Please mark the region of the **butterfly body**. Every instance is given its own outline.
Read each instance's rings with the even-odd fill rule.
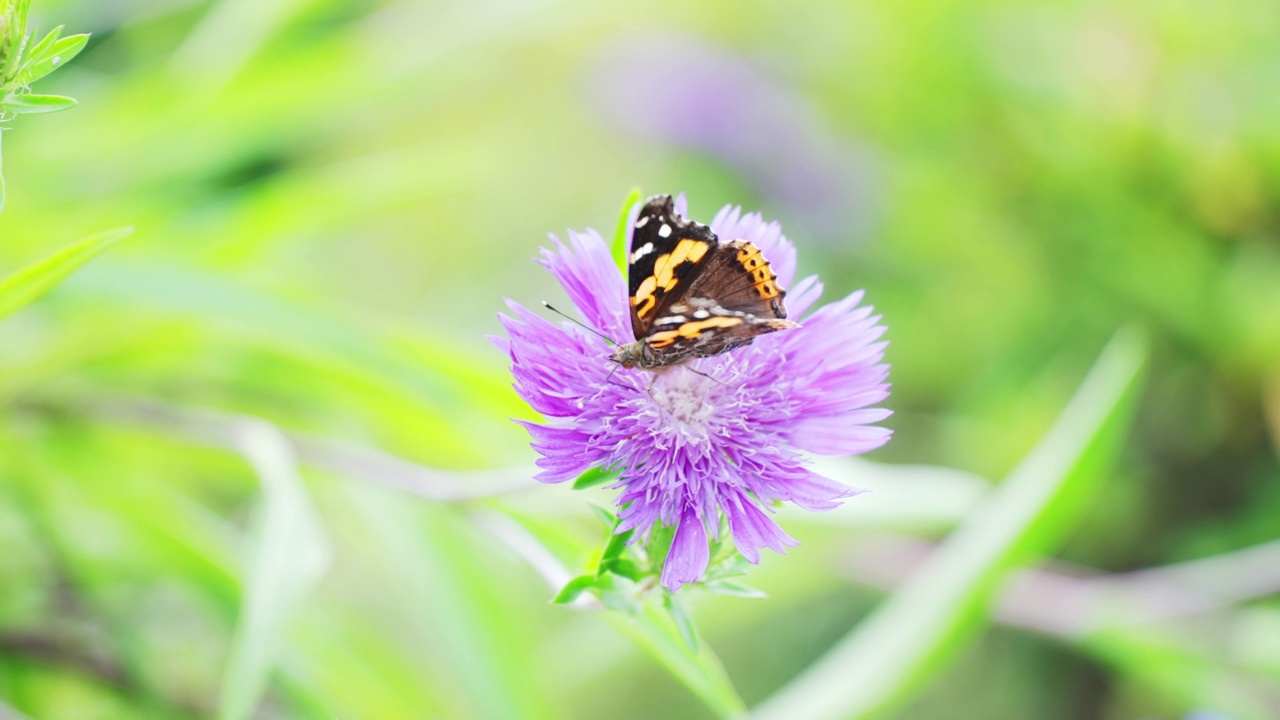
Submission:
[[[784,292],[770,266],[756,246],[744,240],[720,241],[710,228],[677,215],[671,195],[658,195],[647,200],[635,222],[628,274],[629,296],[634,342],[620,346],[611,358],[623,367],[656,370],[669,368],[699,357],[714,356],[751,343],[759,335],[800,326],[786,319]]]

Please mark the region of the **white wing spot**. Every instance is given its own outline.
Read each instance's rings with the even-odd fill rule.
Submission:
[[[636,222],[635,227],[638,228],[643,228],[648,222],[650,218],[649,216],[643,216]]]
[[[693,313],[693,317],[700,320],[709,317],[709,312],[704,309],[699,309]]]
[[[664,223],[659,229],[658,233],[660,237],[665,238],[670,236],[672,231],[670,225]]]
[[[649,242],[634,251],[631,256],[630,260],[633,264],[641,258],[653,251],[654,247],[652,242]]]

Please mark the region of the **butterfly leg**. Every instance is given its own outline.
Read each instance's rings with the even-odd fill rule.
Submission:
[[[687,367],[688,370],[696,374],[707,378],[727,387],[733,387],[730,385],[720,380],[709,374],[692,367]]]

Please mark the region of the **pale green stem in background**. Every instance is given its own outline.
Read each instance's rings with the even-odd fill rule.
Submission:
[[[222,720],[240,720],[254,716],[278,656],[290,621],[329,563],[329,548],[324,532],[297,470],[296,460],[288,441],[271,423],[243,423],[236,439],[238,447],[262,481],[262,512],[253,542],[241,610],[221,690],[218,717]]]
[[[1081,507],[1122,441],[1146,353],[1146,343],[1137,333],[1125,331],[1114,338],[1051,431],[984,504],[972,513],[917,573],[825,655],[759,707],[753,716],[763,720],[861,718],[901,702],[979,629],[1002,579],[1013,566],[1029,559],[1028,555],[1045,551],[1075,520]]]

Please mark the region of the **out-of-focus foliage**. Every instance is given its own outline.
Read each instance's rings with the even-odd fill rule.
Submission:
[[[1203,709],[1243,718],[1280,716],[1280,559],[1280,6],[1270,0],[1167,2],[664,3],[654,6],[577,2],[35,0],[28,25],[93,35],[73,64],[40,80],[39,91],[77,98],[74,111],[6,123],[0,278],[105,229],[133,225],[136,233],[0,324],[0,705],[32,717],[698,717],[758,705],[818,663],[920,559],[913,553],[1000,498],[974,477],[1003,478],[1044,438],[1117,328],[1139,324],[1151,341],[1132,426],[1108,426],[1119,460],[1093,467],[1091,502],[1042,508],[1065,545],[1027,545],[1056,555],[1000,592],[989,624],[935,636],[940,663],[888,712],[895,717],[1180,717]],[[532,259],[547,232],[592,225],[608,236],[632,187],[689,193],[692,216],[706,220],[726,201],[764,210],[800,248],[801,273],[820,272],[832,296],[863,286],[890,328],[895,439],[868,464],[833,464],[843,479],[876,488],[829,515],[786,517],[801,546],[751,572],[769,600],[688,595],[703,654],[690,659],[676,626],[660,632],[608,613],[549,604],[556,591],[535,569],[559,562],[565,580],[594,568],[602,531],[587,502],[610,503],[608,490],[526,487],[532,459],[503,357],[486,342],[505,295],[529,305],[560,295]],[[1158,574],[1110,575],[1199,559]]]

